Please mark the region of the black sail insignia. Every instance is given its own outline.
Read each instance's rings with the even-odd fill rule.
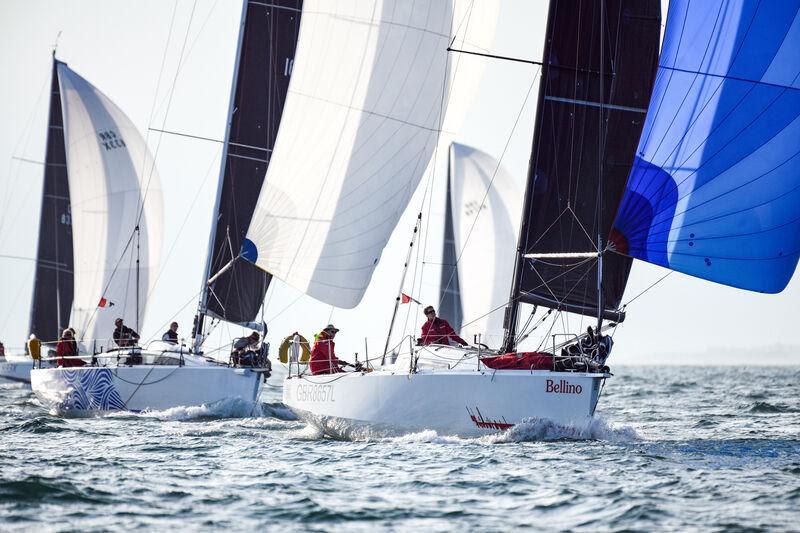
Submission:
[[[54,59],[51,85],[43,187],[37,254],[29,330],[44,342],[55,341],[59,338],[60,331],[68,325],[74,295],[73,274],[73,249],[69,190],[60,88],[56,67],[58,63]]]
[[[524,259],[524,254],[597,252],[598,238],[613,247],[612,225],[634,157],[655,77],[659,50],[660,10],[659,0],[552,0],[550,4],[538,106],[520,238],[509,322],[515,322],[517,301],[593,316],[598,315],[597,257]],[[602,297],[604,317],[618,320],[623,318],[618,309],[631,266],[631,259],[607,252],[603,259]]]
[[[276,138],[290,79],[299,30],[302,0],[274,0],[269,2],[247,1],[237,78],[234,82],[234,92],[226,158],[216,222],[216,231],[211,249],[209,276],[214,275],[238,255],[246,235],[264,179]],[[230,269],[217,277],[206,297],[206,313],[233,323],[245,323],[255,320],[272,276],[247,261],[236,261]]]

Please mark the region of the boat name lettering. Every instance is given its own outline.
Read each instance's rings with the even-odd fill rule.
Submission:
[[[549,393],[576,394],[582,394],[582,386],[578,385],[570,384],[567,380],[562,379],[557,383],[550,379],[546,379],[546,392]]]
[[[322,385],[315,384],[311,385],[298,385],[296,395],[298,401],[325,402],[334,402],[333,391],[333,387],[330,385]]]

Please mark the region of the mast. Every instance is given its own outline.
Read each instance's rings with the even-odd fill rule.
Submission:
[[[241,53],[248,6],[248,0],[243,0],[239,31],[229,102],[224,140],[221,155],[217,191],[210,232],[206,263],[201,286],[201,296],[199,301],[193,333],[194,339],[193,349],[198,352],[203,340],[203,325],[208,298],[208,288],[207,283],[210,276],[213,257],[214,242],[217,230],[218,214],[220,209],[229,143],[230,130],[233,118],[238,75],[241,58]]]
[[[598,178],[597,195],[598,209],[596,223],[598,231],[597,236],[597,295],[598,299],[597,320],[597,332],[601,332],[604,306],[602,281],[603,271],[603,245],[602,224],[604,203],[603,198],[604,150],[604,87],[605,81],[604,77],[605,31],[605,0],[599,0],[600,12],[600,49],[599,104],[600,111],[598,115]]]
[[[136,304],[136,332],[140,331],[140,282],[140,226],[137,224],[135,228],[136,238],[136,296],[135,300]]]
[[[508,304],[506,308],[504,320],[505,336],[502,351],[507,353],[515,351],[516,346],[516,330],[518,319],[518,314],[520,291],[525,260],[524,255],[531,218],[530,214],[533,200],[533,189],[537,165],[539,140],[541,134],[543,114],[537,111],[537,120],[534,126],[534,131],[532,141],[532,154],[530,158],[524,198],[513,278]],[[546,36],[540,73],[540,79],[539,92],[537,100],[537,110],[542,110],[545,99],[547,75],[549,70],[551,38],[554,20],[548,9],[548,19],[545,32]]]

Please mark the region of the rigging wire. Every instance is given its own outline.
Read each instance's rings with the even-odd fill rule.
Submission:
[[[425,266],[425,255],[427,248],[429,231],[426,225],[422,221],[422,214],[426,201],[426,197],[429,197],[428,202],[427,217],[429,221],[433,201],[432,201],[441,136],[446,113],[446,106],[444,102],[448,101],[454,89],[454,84],[448,84],[448,78],[455,80],[461,61],[459,56],[450,74],[450,69],[445,69],[439,106],[438,122],[437,126],[430,173],[422,197],[415,226],[419,226],[419,231],[424,233],[422,245],[417,247],[412,276],[412,295],[417,285],[417,273],[419,269],[419,287],[422,288]],[[474,0],[470,4],[464,16],[454,32],[454,36],[451,45],[456,40],[459,30],[465,25],[465,36],[468,30],[474,4]],[[413,305],[417,312],[420,304],[411,301],[407,310],[402,332],[406,333]],[[389,331],[387,336],[391,337],[393,331]],[[422,256],[421,265],[419,260],[420,252]]]
[[[664,275],[655,282],[650,285],[638,294],[621,306],[623,310],[634,301],[660,283],[669,276],[675,272],[671,270]]]

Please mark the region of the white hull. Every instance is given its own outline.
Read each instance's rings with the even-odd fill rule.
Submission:
[[[30,374],[33,367],[33,360],[29,357],[25,356],[24,358],[0,359],[0,378],[13,381],[25,383],[30,383]]]
[[[284,380],[283,401],[299,417],[334,437],[351,437],[364,430],[368,434],[391,434],[433,430],[442,435],[477,436],[498,432],[530,418],[545,418],[562,425],[575,425],[587,423],[593,415],[606,374],[515,370],[492,371],[493,370],[422,370],[413,374],[385,371],[294,377]]]
[[[161,410],[179,406],[194,406],[212,403],[233,398],[256,401],[260,390],[263,375],[248,368],[235,368],[189,360],[186,365],[158,365],[148,364],[129,366],[119,366],[35,369],[31,373],[31,385],[39,400],[48,408],[60,414],[76,414],[123,410],[132,411]]]

